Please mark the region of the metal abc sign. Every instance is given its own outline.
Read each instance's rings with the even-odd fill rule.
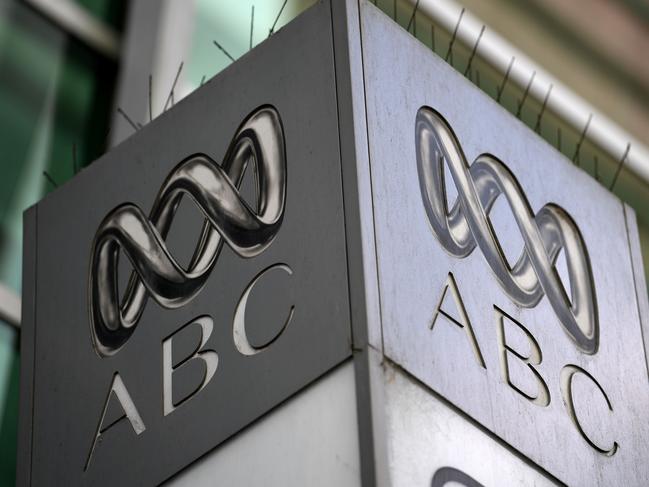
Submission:
[[[416,472],[422,485],[489,485],[476,456],[483,436],[495,458],[529,485],[644,485],[649,479],[643,455],[648,439],[649,386],[642,331],[648,317],[633,213],[371,5],[351,0],[318,4],[26,213],[19,485],[97,485],[163,482],[346,360],[355,363],[362,484],[407,485],[403,472]],[[439,427],[429,451],[421,433],[442,419],[448,434],[476,438],[443,457]],[[407,429],[397,418],[415,417],[419,427]],[[404,394],[422,407],[414,414]]]
[[[245,63],[237,63],[102,158],[29,211],[26,216],[25,317],[23,363],[23,383],[32,406],[20,448],[26,459],[19,467],[23,484],[44,485],[159,484],[352,355],[336,100],[330,21],[314,10],[249,54]]]

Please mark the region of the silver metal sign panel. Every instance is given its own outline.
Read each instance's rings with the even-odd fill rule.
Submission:
[[[350,356],[350,329],[335,83],[329,6],[321,3],[137,133],[45,199],[27,214],[21,446],[19,472],[21,485],[153,485],[164,481]]]
[[[624,205],[441,60],[367,2],[362,2],[362,39],[384,354],[564,483],[571,485],[648,485],[649,467],[645,459],[649,428],[645,419],[649,406],[649,387]]]
[[[560,485],[501,442],[471,422],[404,372],[388,364],[384,364],[382,369],[385,404],[385,419],[390,480],[392,487],[426,486],[431,487],[489,487],[508,486],[531,487],[550,487]]]

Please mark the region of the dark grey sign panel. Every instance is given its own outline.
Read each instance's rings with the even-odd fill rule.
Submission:
[[[35,309],[26,309],[25,337],[35,334],[23,357],[26,366],[33,362],[33,390],[26,391],[23,412],[32,410],[30,432],[26,419],[21,438],[23,483],[38,485],[118,485],[159,483],[207,452],[349,356],[351,347],[337,115],[329,5],[320,4],[278,33],[41,202],[28,216],[33,222],[26,240],[36,239],[36,248],[26,247],[34,267],[35,286],[26,290],[25,303],[35,303]]]

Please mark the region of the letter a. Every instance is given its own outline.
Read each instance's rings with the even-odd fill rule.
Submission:
[[[443,316],[449,321],[464,330],[471,344],[478,364],[486,370],[486,366],[465,308],[455,280],[453,274],[449,273],[446,285],[443,290],[430,326],[431,331],[433,328],[439,315]],[[449,312],[442,309],[449,288],[455,302],[458,313],[457,319]]]
[[[146,428],[133,401],[120,376],[119,373],[115,373],[111,385],[109,392],[105,401],[99,423],[84,469],[85,472],[88,469],[93,453],[100,436],[123,419],[128,419],[136,435],[140,435]],[[118,400],[123,412],[118,418],[111,420],[108,425],[104,426],[104,423],[109,405],[113,396]]]

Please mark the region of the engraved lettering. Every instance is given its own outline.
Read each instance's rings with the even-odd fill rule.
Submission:
[[[431,331],[440,315],[444,316],[447,320],[464,330],[473,349],[476,360],[479,365],[486,369],[486,365],[477,341],[470,321],[453,275],[449,272],[448,277],[437,306],[430,327]],[[458,313],[459,320],[453,317],[451,313],[442,309],[446,295],[449,290],[455,302]]]
[[[421,194],[432,232],[446,251],[457,258],[464,258],[470,255],[476,247],[481,251],[500,286],[514,303],[525,308],[535,308],[545,294],[564,330],[580,351],[588,354],[596,354],[599,344],[599,326],[595,290],[587,249],[576,223],[564,209],[552,203],[548,203],[535,213],[514,175],[504,163],[492,155],[482,154],[470,164],[466,158],[459,141],[447,121],[431,107],[423,106],[418,110],[415,126],[416,155]],[[508,263],[489,220],[489,213],[499,195],[505,197],[525,243],[520,259],[512,266]],[[555,268],[555,260],[563,248],[569,273],[570,300]],[[446,199],[445,165],[448,169],[458,192],[458,199],[450,206]]]
[[[607,456],[612,456],[617,452],[618,444],[615,440],[609,448],[597,445],[586,433],[581,425],[574,406],[572,381],[576,374],[582,374],[592,382],[602,394],[610,411],[613,411],[611,403],[606,393],[602,387],[592,375],[582,368],[571,364],[564,366],[560,374],[560,384],[564,404],[571,420],[576,427],[580,434],[590,446],[599,452]]]
[[[211,317],[207,316],[202,316],[189,323],[163,340],[163,407],[164,417],[172,412],[178,407],[196,395],[209,383],[217,369],[218,363],[218,354],[213,350],[204,348],[213,331],[213,321]],[[186,364],[195,359],[199,359],[203,361],[205,365],[205,373],[200,387],[193,392],[174,404],[172,393],[173,393],[173,373]],[[201,330],[200,344],[194,352],[183,360],[178,364],[174,366],[172,359],[173,341],[174,337],[192,325],[199,325]]]
[[[547,385],[535,367],[541,364],[542,360],[542,355],[541,350],[536,340],[530,332],[520,323],[500,309],[494,306],[496,314],[498,342],[503,380],[517,392],[528,400],[537,405],[544,407],[550,405],[550,393]],[[525,363],[535,378],[537,383],[537,394],[534,396],[527,393],[511,381],[509,365],[509,358],[510,354]],[[529,355],[525,355],[511,347],[507,342],[505,334],[505,319],[517,326],[524,334],[530,346],[530,350]]]
[[[290,322],[293,316],[295,306],[291,306],[285,321],[278,333],[268,342],[261,346],[255,347],[249,342],[246,331],[245,322],[245,315],[247,303],[251,292],[259,280],[268,273],[274,270],[282,270],[291,276],[293,273],[292,269],[286,264],[275,264],[260,272],[250,283],[244,291],[237,305],[234,316],[233,323],[233,337],[234,343],[238,351],[242,354],[248,356],[254,355],[264,350],[277,340],[282,334]]]
[[[458,485],[464,487],[484,487],[483,485],[464,472],[452,467],[442,467],[437,470],[434,475],[432,480],[431,487],[444,487],[452,485]]]
[[[167,176],[155,199],[153,207],[148,216],[134,203],[122,203],[108,213],[97,230],[91,252],[89,305],[92,343],[99,357],[108,357],[117,353],[128,341],[136,329],[149,297],[166,309],[176,309],[190,302],[201,292],[219,257],[224,242],[239,257],[250,258],[261,254],[271,245],[283,222],[286,200],[287,168],[284,135],[281,119],[276,109],[268,105],[258,107],[244,121],[235,134],[221,164],[204,154],[194,154],[178,163]],[[185,269],[176,262],[165,240],[184,193],[207,217],[189,267]],[[127,255],[134,268],[124,298],[118,296],[117,279],[119,256],[122,251]],[[242,196],[239,189],[246,170],[254,170],[257,199],[256,208],[249,206]]]
[[[115,373],[107,396],[104,405],[98,426],[89,453],[86,463],[84,467],[85,472],[88,468],[97,443],[101,435],[126,417],[128,419],[134,432],[138,435],[144,432],[146,428],[144,423],[119,374]],[[123,413],[108,424],[104,426],[104,422],[109,405],[113,396],[114,396],[121,406]]]

